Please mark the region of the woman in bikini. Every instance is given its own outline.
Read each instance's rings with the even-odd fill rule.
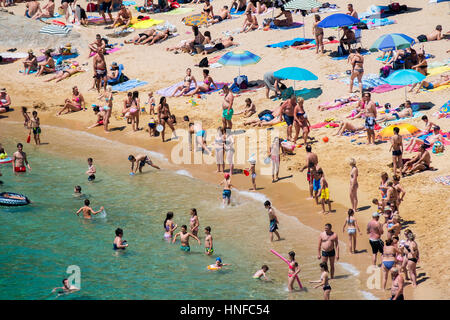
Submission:
[[[393,243],[393,239],[389,239],[384,242],[386,243],[385,244],[383,250],[382,266],[383,276],[382,285],[384,290],[386,289],[386,285],[389,273],[391,269],[395,265],[396,261],[396,257],[399,252],[398,251],[394,246]]]
[[[288,282],[288,288],[289,292],[291,292],[295,289],[293,287],[299,272],[300,272],[300,268],[298,264],[295,260],[295,253],[296,252],[292,251],[288,253],[289,257],[289,261]]]
[[[353,209],[349,209],[348,212],[348,216],[346,220],[345,221],[343,228],[343,232],[345,232],[345,227],[347,227],[347,232],[349,236],[349,252],[352,254],[356,253],[356,231],[358,230],[359,234],[362,235],[362,234],[359,228],[356,218],[354,218],[354,213]]]
[[[214,18],[213,7],[210,3],[210,0],[205,0],[204,3],[205,3],[203,9],[203,14],[206,15],[207,19],[209,20],[213,20]]]
[[[65,70],[61,71],[60,71],[55,75],[52,77],[48,79],[44,80],[44,82],[49,82],[53,80],[56,80],[56,82],[59,82],[63,80],[68,78],[73,75],[80,72],[85,72],[80,66],[73,68],[69,68]]]
[[[130,111],[132,104],[133,99],[133,95],[131,91],[127,93],[127,97],[124,101],[124,106],[122,112],[122,116],[126,118],[127,120],[127,124],[131,124],[131,120]]]
[[[143,31],[143,32],[138,34],[137,36],[130,40],[125,40],[124,43],[126,44],[130,44],[132,43],[136,45],[141,44],[143,44],[141,43],[154,35],[156,31],[155,29],[148,29],[150,30]]]
[[[197,214],[197,210],[194,208],[193,207],[190,211],[191,218],[190,219],[190,230],[193,235],[197,236],[198,234],[199,224],[199,220]]]
[[[381,180],[380,184],[379,189],[380,190],[382,199],[385,199],[387,195],[387,183],[389,179],[388,174],[385,172],[384,171],[381,175]]]
[[[138,91],[134,91],[132,94],[131,108],[129,110],[133,131],[138,131],[139,129],[139,122],[140,106],[140,102],[139,95]]]
[[[173,235],[173,233],[177,228],[177,224],[174,223],[173,220],[172,221],[174,215],[173,212],[168,212],[167,214],[164,222],[163,225],[165,231],[164,235],[164,239],[170,241]]]
[[[59,112],[57,115],[61,115],[63,111],[68,111],[65,113],[80,111],[85,108],[85,102],[84,98],[75,85],[72,89],[72,99],[66,99],[63,107]]]
[[[172,96],[173,97],[178,93],[176,92],[181,91],[179,95],[177,96],[185,95],[190,91],[190,87],[192,82],[194,82],[196,88],[197,86],[197,82],[194,76],[191,75],[191,69],[189,68],[187,69],[186,70],[186,76],[185,76],[183,85],[177,87]]]
[[[331,287],[328,282],[330,277],[328,269],[328,266],[326,262],[322,262],[319,266],[320,266],[322,274],[321,275],[320,280],[314,281],[310,281],[310,283],[317,283],[319,284],[313,288],[315,288],[322,287],[324,292],[324,300],[330,300],[330,297]]]
[[[109,133],[110,132],[108,128],[109,122],[109,120],[111,116],[113,104],[113,95],[111,89],[111,87],[108,87],[108,90],[103,93],[99,98],[100,99],[104,99],[106,103],[106,105],[102,107],[101,108],[101,109],[104,113],[103,119],[103,123],[105,132]]]
[[[38,67],[38,71],[36,75],[36,76],[40,76],[45,73],[51,73],[55,72],[55,62],[52,57],[51,54],[52,51],[51,50],[47,50],[44,52],[45,56],[45,60],[44,62],[39,64]]]
[[[416,267],[419,256],[418,246],[416,242],[415,241],[415,235],[411,232],[410,231],[407,235],[406,233],[407,239],[403,247],[407,259],[406,266],[408,272],[412,283],[412,287],[415,288],[417,285],[416,278],[417,280]]]
[[[175,133],[175,129],[173,125],[173,121],[169,106],[166,101],[166,97],[162,96],[164,97],[161,97],[160,102],[158,108],[158,117],[159,123],[163,126],[163,130],[160,132],[162,140],[162,142],[165,142],[165,132],[166,124],[169,126],[173,133]],[[175,136],[176,138],[176,133]]]
[[[363,92],[363,88],[362,79],[364,72],[363,63],[364,65],[364,58],[361,54],[361,48],[357,48],[355,52],[349,55],[348,60],[348,62],[350,62],[352,66],[352,70],[350,82],[350,87],[349,92],[352,93],[353,91],[353,83],[355,78],[359,79],[358,80],[360,90],[361,94]]]
[[[313,25],[313,34],[315,35],[316,49],[316,54],[320,53],[319,52],[319,47],[321,48],[321,52],[324,53],[324,46],[323,41],[324,33],[323,28],[317,26],[321,22],[321,18],[320,15],[316,14],[315,15],[315,21]]]
[[[193,92],[188,95],[191,96],[192,96],[199,93],[205,93],[209,91],[214,87],[215,88],[217,88],[217,86],[214,82],[212,78],[209,74],[209,70],[207,69],[203,69],[203,74],[204,78],[203,82],[205,82],[201,85],[198,85]]]

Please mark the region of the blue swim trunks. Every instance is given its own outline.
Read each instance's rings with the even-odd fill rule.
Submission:
[[[320,189],[320,180],[317,180],[313,179],[313,190],[315,191],[319,191]]]
[[[181,250],[186,252],[190,252],[190,246],[180,246],[180,248]]]
[[[230,198],[231,196],[231,190],[223,190],[223,194],[221,195],[223,195],[223,199]]]
[[[294,120],[294,116],[289,116],[285,114],[283,114],[283,117],[287,125],[290,126],[293,124]]]

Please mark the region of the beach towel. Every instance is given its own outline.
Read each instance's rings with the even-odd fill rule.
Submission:
[[[378,19],[380,18],[375,18],[371,19],[360,19],[361,22],[366,23],[369,29],[374,29],[372,28],[379,27],[394,24],[396,24],[396,22],[397,21],[386,18]]]
[[[433,178],[434,182],[449,186],[450,186],[450,175],[446,175],[448,176],[440,176]]]
[[[275,30],[287,30],[299,28],[303,26],[303,24],[299,22],[295,22],[290,26],[277,26],[273,24],[273,21],[270,25],[270,29]]]
[[[2,58],[7,59],[19,59],[26,58],[28,57],[28,53],[24,52],[1,52],[0,55]]]
[[[349,55],[347,54],[348,55],[338,56],[332,57],[332,60],[347,60]],[[371,53],[372,52],[364,51],[359,54],[364,55],[370,55]]]
[[[266,47],[275,48],[280,48],[292,46],[295,42],[305,42],[312,43],[310,42],[314,40],[313,39],[303,38],[293,38],[295,39],[280,42],[278,43],[266,45]]]
[[[188,13],[194,11],[194,9],[192,8],[178,8],[176,9],[175,9],[165,13],[167,15],[179,15]]]
[[[132,79],[125,82],[111,86],[111,89],[114,91],[119,91],[123,92],[124,91],[128,91],[134,88],[142,86],[148,84],[148,82],[142,81],[136,79]]]
[[[88,16],[88,24],[93,24],[98,25],[105,24],[105,19],[104,21],[103,17],[92,16]],[[112,23],[113,21],[114,20],[110,20],[108,16],[106,19],[107,24],[108,23]]]
[[[387,120],[383,121],[383,123],[385,123],[389,122],[388,126],[389,125],[391,125],[397,122],[401,122],[399,121],[414,119],[422,117],[424,115],[420,112],[413,112],[413,116],[411,117],[404,117],[399,119]]]
[[[44,34],[54,35],[63,36],[67,35],[71,30],[71,27],[67,26],[53,25],[46,25],[40,29],[39,33]]]
[[[391,91],[404,87],[405,86],[397,85],[392,85],[385,83],[387,84],[383,84],[376,87],[370,92],[373,93],[383,93]]]
[[[126,6],[136,5],[136,2],[134,1],[122,1],[122,3],[125,7]]]
[[[239,11],[235,11],[237,10],[236,8],[232,8],[230,11],[230,14],[233,15],[243,15],[245,12],[245,10]]]
[[[429,68],[428,69],[427,76],[432,76],[443,73],[445,72],[450,71],[450,66],[439,66],[441,67]]]
[[[428,91],[433,92],[442,90],[450,88],[450,84],[448,85],[446,85],[440,86],[436,88],[429,90],[425,90]]]
[[[169,87],[162,89],[159,90],[155,93],[161,96],[172,96],[175,91],[177,87],[184,85],[184,81],[181,81]],[[198,94],[209,94],[218,91],[222,89],[224,85],[229,85],[229,83],[219,82],[215,82],[215,83],[218,87],[207,92],[201,93]],[[191,91],[195,89],[195,85],[192,81],[190,87],[190,91]],[[198,85],[202,85],[205,83],[203,82],[197,82]],[[176,93],[179,94],[179,93],[180,92]]]
[[[363,76],[362,80],[363,84],[363,89],[365,89],[374,88],[382,85],[386,83],[384,79],[379,77],[379,75],[375,74],[368,74]],[[341,79],[339,80],[349,85],[350,83],[350,77],[346,77]],[[358,79],[354,78],[354,86],[358,87],[359,83]]]
[[[55,12],[53,17],[45,18],[40,18],[40,20],[45,21],[53,19],[62,17],[62,15],[57,12]]]
[[[139,29],[146,29],[164,22],[164,20],[147,19],[149,20],[138,21],[131,25],[132,28]]]
[[[315,40],[313,40],[309,45],[295,46],[292,47],[299,50],[311,49],[316,47]],[[333,40],[331,41],[327,41],[323,42],[324,45],[338,43],[340,42],[337,40]]]

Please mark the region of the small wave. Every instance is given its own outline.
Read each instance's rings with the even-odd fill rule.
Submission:
[[[342,262],[339,262],[338,265],[339,265],[345,269],[345,270],[349,272],[354,276],[358,276],[360,273],[357,269],[356,267],[351,264]]]
[[[365,300],[381,300],[375,296],[371,293],[366,291],[360,291],[360,292],[363,296]]]
[[[260,202],[264,202],[269,199],[268,198],[267,196],[261,193],[254,192],[248,191],[238,191],[238,193],[244,196]]]
[[[188,177],[193,178],[193,177],[190,172],[189,172],[186,170],[177,170],[175,173],[179,175],[187,176]]]

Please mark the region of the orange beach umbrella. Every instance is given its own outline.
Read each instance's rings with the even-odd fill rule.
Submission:
[[[384,140],[389,140],[394,134],[393,128],[398,127],[400,130],[399,135],[405,137],[413,135],[421,130],[418,129],[418,128],[413,125],[406,123],[402,123],[398,124],[393,124],[381,130],[378,135],[378,138]]]

